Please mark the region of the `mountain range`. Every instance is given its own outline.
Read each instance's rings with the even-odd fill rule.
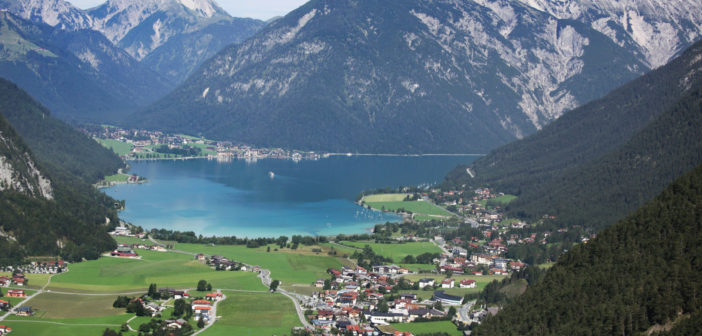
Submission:
[[[187,1],[165,0],[141,1],[109,1],[102,5],[88,10],[81,10],[62,0],[0,0],[3,29],[0,33],[0,44],[4,51],[0,56],[0,75],[16,82],[62,118],[71,120],[97,122],[112,121],[147,105],[164,95],[185,79],[198,66],[225,46],[242,40],[260,29],[265,23],[258,20],[233,18],[212,1]]]
[[[702,31],[702,5],[696,1],[650,5],[643,1],[492,1],[342,1],[314,0],[269,25],[242,44],[229,46],[204,64],[185,83],[159,102],[129,118],[129,124],[180,132],[188,131],[217,138],[261,145],[344,152],[391,153],[480,153],[535,132],[567,111],[596,98],[668,60],[697,39]]]

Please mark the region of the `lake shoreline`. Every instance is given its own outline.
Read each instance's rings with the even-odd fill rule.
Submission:
[[[325,160],[306,160],[299,162],[288,160],[259,160],[255,163],[236,160],[225,163],[208,160],[169,158],[172,162],[151,159],[131,162],[131,173],[147,177],[150,182],[143,186],[117,185],[103,190],[112,197],[126,202],[126,209],[120,213],[120,218],[146,230],[161,229],[180,231],[193,231],[206,236],[268,237],[282,235],[333,236],[339,234],[369,234],[375,225],[403,221],[402,214],[363,208],[355,202],[359,192],[376,188],[395,188],[402,185],[433,185],[441,181],[444,174],[459,164],[469,164],[476,156],[448,156],[428,155],[424,156],[389,156],[332,156]],[[274,178],[270,178],[270,172],[275,172]]]

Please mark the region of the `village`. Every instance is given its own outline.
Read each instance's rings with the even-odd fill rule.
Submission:
[[[487,283],[499,279],[504,279],[533,265],[512,256],[510,250],[521,245],[545,245],[550,234],[531,230],[531,226],[521,221],[505,220],[500,203],[494,201],[506,195],[479,188],[471,192],[430,190],[416,194],[408,193],[410,198],[430,199],[435,204],[456,211],[457,215],[449,221],[425,221],[419,225],[409,217],[409,222],[379,225],[372,235],[379,239],[384,236],[382,243],[363,240],[357,242],[341,241],[339,237],[329,237],[330,243],[360,251],[366,242],[377,248],[418,244],[436,249],[425,266],[417,267],[415,263],[426,263],[421,255],[407,255],[395,263],[365,264],[361,267],[361,262],[327,269],[328,278],[319,278],[309,285],[314,289],[311,293],[291,293],[289,288],[275,286],[269,270],[215,254],[189,251],[190,259],[215,271],[254,273],[271,292],[279,292],[293,300],[303,326],[295,329],[294,335],[417,335],[407,331],[400,331],[402,325],[415,325],[425,323],[449,323],[468,336],[473,325],[478,324],[486,317],[497,313],[500,306],[481,301],[478,295]],[[166,329],[176,335],[187,335],[217,324],[217,304],[228,296],[221,289],[213,287],[208,281],[201,280],[191,288],[150,285],[146,294],[135,296],[118,296],[113,305],[136,317],[150,317],[152,322],[136,326],[126,325],[128,331],[148,333]],[[29,299],[29,293],[21,288],[27,284],[25,273],[57,274],[68,271],[68,264],[59,260],[32,263],[0,270],[13,275],[0,277],[0,286],[10,286],[5,293],[6,300],[0,300],[0,308],[19,316],[31,316],[36,312],[31,305],[19,305],[13,308],[11,298]],[[183,253],[156,241],[146,233],[131,225],[121,224],[111,234],[117,239],[126,239],[103,257],[142,260],[142,253]],[[11,331],[11,327],[0,328],[1,336]],[[395,230],[389,237],[387,230]]]
[[[226,162],[236,159],[241,159],[249,161],[254,161],[262,159],[280,159],[297,161],[306,160],[318,160],[329,155],[310,152],[285,150],[278,148],[257,148],[225,141],[216,141],[190,136],[169,134],[159,131],[153,131],[137,129],[128,129],[105,126],[83,127],[82,131],[100,142],[107,147],[114,149],[124,160],[176,158],[182,158],[199,157]]]

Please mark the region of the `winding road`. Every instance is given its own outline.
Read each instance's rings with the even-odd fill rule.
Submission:
[[[307,320],[304,315],[304,311],[301,306],[298,300],[290,293],[281,288],[278,288],[277,292],[287,297],[293,301],[298,317],[302,325],[307,328],[311,328],[313,327]],[[269,287],[272,281],[269,270],[265,269],[262,269],[258,276],[265,287]],[[198,254],[195,253],[173,249],[169,249],[170,252],[185,254],[194,256]],[[266,293],[266,291],[231,290],[229,289],[220,289],[220,290],[244,292],[259,293]],[[196,335],[208,328],[217,319],[215,318],[205,327],[193,335]],[[149,235],[148,237],[151,242],[160,245],[164,245],[153,238]],[[217,309],[213,307],[213,315]],[[245,265],[251,268],[251,265]]]

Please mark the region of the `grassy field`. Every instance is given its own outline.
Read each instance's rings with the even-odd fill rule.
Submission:
[[[517,196],[508,194],[504,194],[506,195],[501,196],[491,199],[492,202],[494,202],[502,204],[507,204],[513,201],[518,198]]]
[[[401,193],[397,193],[393,194],[378,194],[365,196],[361,199],[366,203],[371,202],[400,202],[404,200],[409,194]]]
[[[448,216],[452,216],[452,213],[440,207],[438,207],[430,203],[423,201],[394,201],[390,202],[367,202],[365,203],[374,209],[389,211],[394,211],[401,209],[417,214],[427,215]]]
[[[105,329],[109,327],[114,330],[118,330],[120,325],[128,320],[132,316],[122,313],[118,315],[100,317],[61,319],[43,319],[35,316],[31,317],[22,317],[12,316],[3,321],[3,323],[12,327],[13,329],[12,335],[18,336],[27,335],[32,335],[51,336],[55,335],[62,336],[84,336],[82,335],[90,336],[101,335]],[[136,335],[136,333],[127,333],[122,334],[126,336]]]
[[[148,245],[155,245],[150,240],[146,239],[142,240],[142,239],[136,237],[116,236],[114,238],[118,243],[133,244],[140,244],[142,243]]]
[[[87,318],[109,316],[124,314],[124,309],[118,309],[111,307],[116,297],[117,296],[72,295],[51,293],[41,293],[27,303],[36,311],[36,317],[40,318],[51,319],[78,318]],[[123,320],[126,321],[128,317]]]
[[[415,242],[392,244],[382,244],[370,242],[358,241],[354,242],[344,241],[343,244],[360,248],[364,248],[367,244],[376,253],[386,257],[392,258],[394,262],[399,263],[402,259],[408,255],[419,255],[425,253],[441,253],[441,249],[430,242]]]
[[[487,284],[495,280],[499,281],[506,277],[502,275],[487,275],[483,276],[463,275],[455,275],[451,277],[456,281],[455,284],[456,288],[444,289],[439,289],[445,291],[446,294],[461,296],[472,293],[476,293],[483,290]],[[423,278],[432,278],[438,281],[440,281],[446,278],[444,275],[432,274],[417,274],[415,275],[408,275],[403,277],[415,282]],[[466,279],[475,280],[476,282],[476,288],[458,288],[459,282]],[[423,298],[427,298],[431,297],[432,291],[425,292],[421,290],[416,292]]]
[[[273,279],[277,279],[283,282],[283,284],[308,284],[313,282],[319,278],[324,278],[328,277],[325,271],[329,268],[337,268],[343,266],[339,258],[322,255],[317,255],[297,254],[280,251],[274,252],[266,252],[264,248],[253,249],[242,246],[206,246],[194,244],[176,244],[176,248],[186,251],[195,252],[199,252],[211,255],[214,254],[222,255],[229,258],[252,265],[257,265],[262,267],[271,271]]]
[[[50,276],[49,274],[24,274],[28,281],[26,288],[31,289],[39,289],[44,286],[47,282]],[[0,276],[6,276],[11,277],[11,273],[5,272],[0,272]]]
[[[293,303],[286,297],[280,294],[260,293],[225,292],[227,298],[218,304],[217,314],[223,317],[201,335],[206,336],[233,335],[249,335],[253,336],[274,335],[289,335],[292,328],[300,325]]]
[[[399,266],[404,267],[409,269],[413,272],[418,272],[423,270],[426,271],[431,271],[436,269],[436,266],[433,264],[398,264]]]
[[[446,333],[452,336],[458,336],[462,335],[462,332],[458,330],[456,326],[452,322],[448,321],[439,321],[435,322],[426,322],[404,323],[393,323],[392,326],[399,331],[406,332],[410,332],[416,335],[422,334],[437,333]]]
[[[134,146],[128,143],[116,140],[110,139],[95,139],[105,147],[110,149],[120,156],[130,154]]]
[[[15,322],[6,320],[4,323],[11,326],[13,330],[11,335],[16,336],[23,336],[21,335],[32,336],[91,336],[102,335],[107,326],[83,325],[74,325],[54,323],[53,321],[29,321]],[[111,330],[118,329],[119,325],[114,326],[110,325]]]
[[[433,216],[420,215],[416,215],[412,218],[416,221],[420,222],[424,222],[429,221],[443,219]]]
[[[126,182],[130,176],[131,175],[125,174],[113,174],[115,175],[107,176],[105,177],[105,181],[108,182]]]
[[[190,288],[195,287],[198,280],[203,279],[211,282],[214,287],[221,288],[253,290],[265,289],[253,272],[214,271],[209,267],[198,262],[191,256],[183,254],[138,250],[143,259],[139,260],[104,257],[96,260],[72,264],[69,272],[54,277],[50,286],[51,289],[96,292],[112,292],[142,290],[146,291],[150,283],[155,283],[160,287]]]

